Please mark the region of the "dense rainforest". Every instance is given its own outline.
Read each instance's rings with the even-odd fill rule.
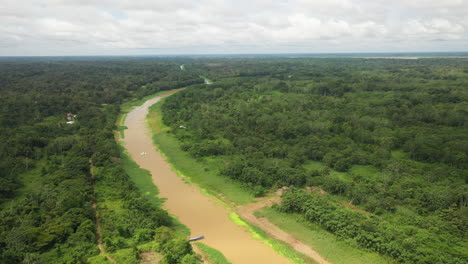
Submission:
[[[105,250],[121,263],[137,263],[139,259],[138,245],[156,240],[159,248],[165,255],[163,263],[196,263],[197,259],[187,241],[177,238],[172,230],[174,225],[172,218],[163,210],[143,197],[124,169],[120,149],[114,138],[115,124],[120,111],[120,104],[126,100],[143,97],[157,92],[204,82],[196,74],[180,73],[178,59],[130,58],[4,58],[0,59],[0,263],[110,263],[106,258],[98,256],[96,221],[92,203],[97,203],[97,210],[101,218],[101,236]]]
[[[198,85],[174,95],[166,100],[162,107],[164,122],[171,127],[171,131],[181,142],[182,149],[201,161],[217,159],[223,164],[221,174],[237,180],[260,196],[279,187],[291,186],[282,196],[282,205],[275,207],[280,211],[298,214],[308,221],[315,223],[350,244],[388,256],[401,263],[467,263],[468,232],[468,60],[460,58],[390,59],[339,58],[295,58],[214,58],[186,63],[185,69],[214,81],[212,85]]]
[[[45,58],[0,58],[0,263],[110,263],[97,248],[96,211],[100,216],[102,243],[107,252],[120,263],[138,263],[142,245],[150,244],[164,255],[162,263],[197,263],[197,258],[185,240],[176,237],[173,219],[157,205],[143,197],[125,169],[128,160],[115,141],[116,120],[122,103],[164,90],[190,86],[190,88],[167,98],[162,106],[164,122],[171,127],[170,133],[179,139],[182,149],[199,160],[218,160],[222,166],[220,177],[233,178],[259,196],[283,186],[289,186],[276,210],[300,216],[305,220],[319,225],[350,245],[379,253],[402,263],[466,263],[468,220],[468,61],[462,58],[390,59],[281,57],[227,58],[184,57],[164,58],[149,57]],[[201,76],[209,78],[214,84],[204,85]]]

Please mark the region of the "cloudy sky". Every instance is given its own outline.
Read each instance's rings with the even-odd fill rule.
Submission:
[[[321,53],[364,52],[468,51],[468,0],[257,0],[240,0],[232,1],[210,0],[0,0],[0,56],[23,55],[107,55],[160,54],[221,54],[244,53]]]

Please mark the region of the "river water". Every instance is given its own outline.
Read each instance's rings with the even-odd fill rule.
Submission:
[[[160,197],[167,198],[164,204],[164,208],[169,210],[170,214],[174,215],[191,230],[192,237],[204,235],[205,239],[202,242],[222,252],[227,259],[234,264],[276,264],[291,263],[288,259],[280,255],[271,248],[259,240],[253,238],[246,228],[237,225],[229,219],[230,210],[213,198],[202,193],[197,186],[185,183],[171,168],[169,164],[155,148],[152,142],[149,129],[145,121],[149,107],[161,99],[161,97],[156,97],[147,101],[141,106],[135,108],[127,114],[125,124],[128,128],[125,132],[124,142],[126,149],[139,166],[150,171],[152,175],[153,182],[160,190]],[[169,92],[161,96],[169,95],[174,92]]]

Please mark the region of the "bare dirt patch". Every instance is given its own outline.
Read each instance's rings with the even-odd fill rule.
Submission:
[[[139,263],[146,264],[156,264],[160,262],[162,258],[162,256],[154,252],[143,252],[140,254],[141,262]]]

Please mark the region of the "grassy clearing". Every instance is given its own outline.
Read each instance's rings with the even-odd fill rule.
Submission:
[[[305,165],[304,163],[304,168],[308,170],[319,170],[325,167],[326,166],[322,163],[324,162],[314,161],[307,161]]]
[[[338,178],[344,181],[350,181],[353,179],[353,175],[359,175],[369,179],[374,179],[382,176],[381,171],[377,168],[373,166],[369,165],[354,165],[346,172],[340,172],[330,167],[330,175]],[[324,168],[325,164],[319,161],[308,161],[303,167],[309,171],[316,170],[320,170]]]
[[[315,170],[319,170],[325,167],[325,165],[323,162],[317,161],[309,161],[303,166],[306,170],[310,171]],[[347,181],[348,181],[352,178],[351,177],[349,173],[336,171],[335,169],[331,168],[330,169],[330,175],[333,176],[337,177],[342,180]]]
[[[351,175],[350,178],[354,176],[352,175],[357,175],[361,176],[366,179],[378,179],[384,177],[384,174],[377,168],[373,166],[369,165],[353,165],[347,173],[349,175]]]
[[[391,157],[394,159],[407,159],[409,155],[401,150],[395,150],[391,152]]]
[[[197,245],[196,246],[207,256],[209,263],[214,264],[230,264],[232,263],[228,261],[222,253],[215,249],[205,244],[199,242],[195,244]]]
[[[358,175],[363,177],[367,179],[377,179],[385,176],[384,175],[381,170],[374,166],[370,165],[354,165],[346,172],[340,172],[330,167],[330,176],[335,176],[342,180],[347,181],[351,181],[354,176]],[[326,166],[323,162],[319,161],[308,161],[302,166],[308,171],[317,170],[321,170]],[[408,159],[408,154],[400,150],[396,150],[391,152],[392,159],[395,160]],[[419,163],[423,165],[428,165],[421,162],[413,161],[411,162]],[[436,164],[438,165],[433,166],[440,166],[440,164]]]
[[[42,187],[41,178],[41,173],[42,169],[46,164],[45,160],[40,160],[38,161],[37,161],[33,168],[18,176],[20,181],[21,182],[23,186],[17,190],[18,194],[18,197],[29,194],[33,192],[34,192]]]
[[[370,263],[374,264],[393,263],[390,259],[381,256],[375,253],[359,249],[349,245],[348,242],[337,240],[336,236],[324,230],[317,225],[306,221],[299,215],[289,214],[279,212],[275,209],[266,207],[257,213],[260,216],[267,217],[271,222],[300,240],[321,254],[325,258],[335,264],[351,264]]]
[[[252,193],[245,188],[239,183],[229,178],[221,176],[219,173],[221,160],[217,159],[207,159],[199,161],[193,158],[187,153],[181,150],[179,141],[172,135],[167,132],[169,128],[162,123],[160,106],[163,101],[162,100],[151,107],[148,117],[148,122],[153,134],[153,140],[157,147],[162,152],[178,174],[187,177],[191,181],[207,191],[211,195],[224,200],[226,199],[236,204],[245,204],[253,201],[254,197]]]
[[[284,256],[296,264],[311,264],[316,263],[308,257],[296,251],[289,245],[281,241],[269,237],[267,233],[260,228],[245,221],[241,217],[235,213],[231,213],[229,216],[231,220],[235,223],[240,226],[246,227],[253,237],[260,240],[274,249],[275,251]]]

